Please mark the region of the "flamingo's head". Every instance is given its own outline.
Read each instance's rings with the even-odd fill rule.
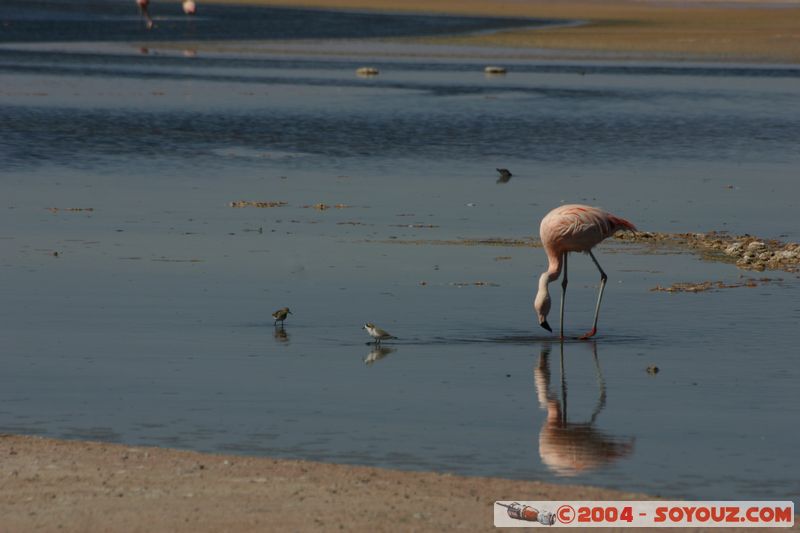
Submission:
[[[547,321],[547,317],[550,311],[551,305],[551,301],[546,281],[541,283],[534,302],[534,306],[540,326],[552,333],[552,329]]]

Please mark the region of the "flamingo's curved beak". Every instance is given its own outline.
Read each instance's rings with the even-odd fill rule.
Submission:
[[[541,328],[542,327],[547,330],[547,331],[552,332],[552,328],[551,327],[546,320],[540,323]]]

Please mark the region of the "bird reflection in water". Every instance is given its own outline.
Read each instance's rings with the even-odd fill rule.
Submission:
[[[286,331],[283,326],[276,326],[274,329],[274,338],[277,342],[282,343],[288,343],[290,339],[289,335]]]
[[[560,344],[561,397],[559,399],[550,389],[551,375],[549,361],[551,347],[549,342],[542,346],[539,362],[534,371],[535,384],[539,406],[548,413],[539,435],[539,452],[543,463],[558,476],[571,477],[599,468],[632,453],[634,439],[613,437],[593,427],[606,402],[606,389],[598,359],[596,343],[592,342],[592,353],[595,365],[598,389],[598,398],[589,421],[577,423],[568,421],[567,410],[567,390],[564,366],[564,343]]]
[[[395,348],[386,347],[378,345],[373,348],[364,359],[364,364],[370,365],[396,351]]]
[[[504,184],[511,180],[512,174],[508,169],[504,168],[496,168],[499,175],[498,180],[497,178],[496,183],[500,184]]]

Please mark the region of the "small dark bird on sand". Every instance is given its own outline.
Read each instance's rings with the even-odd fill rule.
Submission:
[[[274,325],[277,325],[277,322],[281,322],[281,326],[287,317],[288,314],[294,314],[286,307],[276,311],[271,315],[274,319]]]

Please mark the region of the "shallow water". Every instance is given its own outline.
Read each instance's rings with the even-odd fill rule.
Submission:
[[[406,14],[386,14],[356,10],[336,11],[221,5],[199,2],[196,16],[186,17],[179,2],[154,2],[148,9],[155,25],[150,31],[146,31],[135,0],[86,0],[79,2],[68,0],[4,0],[0,6],[1,42],[65,42],[149,40],[170,41],[277,39],[318,39],[394,37],[451,34],[467,32],[488,31],[534,24],[552,24],[548,21],[489,17],[437,16]]]
[[[369,80],[354,76],[363,61],[319,52],[184,57],[165,50],[143,55],[132,45],[74,47],[5,46],[0,53],[0,184],[1,316],[0,431],[518,478],[588,483],[675,497],[757,499],[797,497],[797,378],[795,333],[800,317],[797,275],[765,272],[770,284],[698,294],[664,294],[649,289],[683,281],[738,281],[743,272],[728,264],[702,262],[692,254],[652,254],[614,241],[600,246],[597,256],[610,277],[596,341],[557,343],[537,325],[531,307],[536,277],[546,266],[542,249],[436,244],[447,239],[534,236],[545,211],[565,201],[600,205],[650,231],[723,231],[797,240],[800,86],[797,68],[513,60],[507,77],[484,77],[485,60],[373,56],[382,74]],[[599,277],[590,260],[578,255],[571,259],[566,330],[576,336],[590,326]],[[401,338],[375,351],[359,327],[372,320]],[[269,209],[230,208],[234,200],[286,201],[288,206]],[[287,304],[293,311],[283,330],[273,328],[270,312]],[[496,184],[495,167],[507,167],[515,174],[507,184]],[[321,211],[308,207],[321,202],[349,206]]]

